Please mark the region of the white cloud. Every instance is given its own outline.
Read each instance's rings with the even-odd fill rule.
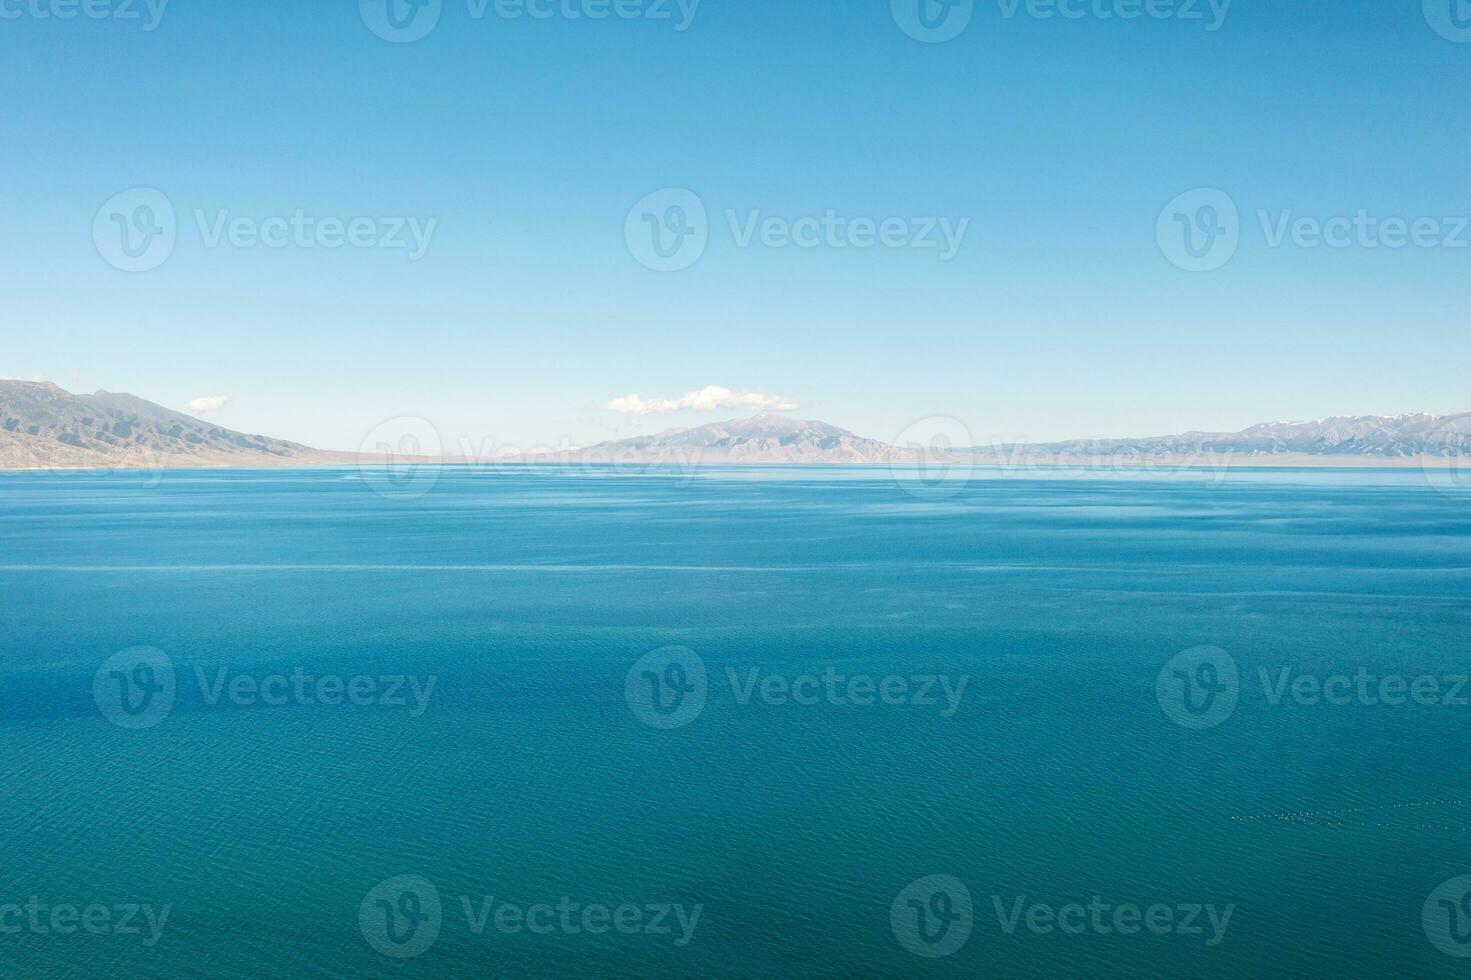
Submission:
[[[757,392],[740,392],[718,386],[707,386],[687,393],[677,398],[646,398],[636,393],[613,399],[604,406],[608,410],[629,415],[667,414],[683,410],[706,412],[728,409],[745,409],[761,411],[788,411],[797,409],[797,404],[789,398]]]
[[[190,411],[203,414],[219,410],[225,406],[230,400],[230,396],[220,395],[198,397],[190,401],[187,406]]]

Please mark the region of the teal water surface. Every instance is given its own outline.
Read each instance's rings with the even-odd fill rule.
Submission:
[[[1431,894],[1471,868],[1471,709],[1454,697],[1454,678],[1470,673],[1471,494],[1406,471],[1325,471],[1068,475],[977,473],[964,485],[917,486],[878,468],[708,468],[693,473],[513,468],[447,470],[409,495],[355,470],[0,475],[0,976],[51,977],[1267,977],[1464,976],[1471,905]],[[153,648],[175,675],[170,709],[120,716],[108,698],[144,676],[103,667],[114,653]],[[1087,904],[1165,909],[1176,926],[1193,906],[1231,913],[1223,928],[1122,931],[1108,911],[1059,928],[1046,912]],[[157,934],[32,921],[26,905],[168,911]],[[1309,685],[1364,674],[1436,681],[1436,700],[1352,695],[1327,704]],[[475,929],[475,914],[556,904],[640,917],[626,931],[558,911],[531,928],[509,911]],[[258,685],[274,677],[366,679],[360,702],[327,688],[266,701]],[[1237,681],[1185,665],[1191,703],[1172,700],[1172,657],[1203,646]],[[853,677],[903,684],[893,703],[845,685]],[[426,882],[441,905],[432,938],[422,927]],[[1214,685],[1231,706],[1196,714]],[[940,875],[947,905],[921,882]]]

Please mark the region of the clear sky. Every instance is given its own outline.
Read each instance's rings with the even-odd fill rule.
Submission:
[[[1235,429],[1263,420],[1471,409],[1465,366],[1471,359],[1471,199],[1471,4],[1461,0],[1238,0],[1223,12],[1203,0],[1067,0],[1055,5],[922,0],[630,0],[391,0],[343,0],[254,2],[126,0],[0,0],[0,283],[0,376],[50,379],[72,390],[126,390],[181,409],[197,398],[228,397],[209,417],[234,428],[349,450],[386,417],[424,416],[452,443],[574,444],[750,413],[686,394],[710,385],[887,440],[924,415],[959,417],[981,442]],[[1420,243],[1395,247],[1394,225],[1346,227],[1359,214],[1420,224]],[[1336,246],[1316,243],[1311,230],[1337,217]],[[667,260],[651,247],[653,230],[682,249]],[[891,223],[891,246],[853,219]],[[360,244],[328,248],[359,217]],[[129,273],[124,231],[147,266]],[[1168,238],[1190,226],[1196,257]]]

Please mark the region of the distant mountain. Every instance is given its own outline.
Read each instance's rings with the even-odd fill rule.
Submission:
[[[1277,462],[1284,465],[1324,463],[1396,465],[1419,460],[1471,456],[1471,412],[1447,416],[1413,415],[1394,417],[1363,416],[1261,424],[1236,433],[1192,432],[1170,436],[962,448],[889,445],[818,421],[802,421],[769,415],[601,443],[570,455],[590,460],[699,463],[838,463],[903,464],[919,462],[1052,463],[1122,462],[1131,459]]]
[[[152,467],[164,465],[283,465],[323,461],[329,456],[298,444],[222,428],[131,395],[105,392],[76,396],[51,383],[0,380],[0,469],[63,467]]]
[[[655,462],[747,463],[880,463],[890,461],[898,451],[893,446],[817,421],[801,421],[773,415],[761,415],[749,419],[703,425],[593,445],[573,455],[584,458]]]
[[[1190,432],[1171,436],[965,448],[896,446],[820,422],[765,415],[601,443],[579,451],[517,458],[543,462],[562,460],[629,462],[785,464],[908,464],[926,462],[1028,463],[1042,465],[1163,461],[1217,465],[1234,461],[1287,465],[1411,465],[1471,456],[1471,412],[1445,416],[1426,415],[1337,417],[1308,422],[1270,422],[1233,433]],[[226,429],[127,394],[75,395],[47,382],[0,381],[0,469],[98,467],[345,465],[386,459],[320,451],[295,443]],[[447,458],[448,464],[473,461]]]
[[[1278,422],[1259,424],[1235,433],[1190,432],[1178,435],[1147,438],[1060,442],[1012,447],[1012,451],[1075,456],[1200,456],[1209,454],[1254,457],[1291,455],[1368,457],[1390,460],[1427,456],[1448,457],[1471,455],[1471,412],[1442,416],[1419,414],[1392,417],[1372,416],[1336,417],[1304,422]],[[991,453],[996,447],[980,447],[976,452]]]

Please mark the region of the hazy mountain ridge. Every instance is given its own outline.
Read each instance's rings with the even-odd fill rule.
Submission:
[[[1169,458],[1173,459],[1345,457],[1386,460],[1471,455],[1471,412],[1447,416],[1424,415],[1336,417],[1307,422],[1266,422],[1235,433],[1194,432],[1138,439],[1081,440],[1000,446],[892,445],[822,423],[767,415],[739,421],[718,423],[601,443],[574,454],[580,457],[652,462],[847,463],[900,464],[917,461],[973,458],[990,462],[1024,459],[1031,462]]]
[[[888,461],[897,451],[892,446],[819,421],[794,420],[780,416],[762,415],[747,419],[713,423],[692,428],[674,429],[651,435],[600,443],[574,454],[587,458],[607,457],[654,462],[807,463],[855,463]]]
[[[1232,455],[1241,456],[1303,455],[1402,458],[1425,456],[1448,457],[1471,455],[1471,412],[1442,416],[1415,414],[1391,417],[1377,416],[1333,417],[1311,421],[1262,423],[1234,433],[1190,432],[1176,435],[1135,439],[1078,440],[1014,447],[1046,453],[1107,456],[1130,455],[1157,456]]]
[[[0,381],[0,468],[89,467],[151,467],[170,463],[178,465],[285,465],[295,461],[310,461],[321,456],[314,450],[292,442],[233,431],[130,395],[100,391],[91,395],[76,395],[47,382]]]
[[[613,462],[771,464],[890,464],[969,459],[987,463],[1028,462],[1044,465],[1137,460],[1278,462],[1282,465],[1360,464],[1403,465],[1411,461],[1471,457],[1471,412],[1443,416],[1425,415],[1336,417],[1304,422],[1266,422],[1235,433],[1200,432],[1136,439],[1074,440],[1060,442],[964,448],[939,445],[893,445],[818,421],[763,415],[607,441],[572,452],[516,457],[524,461],[580,460]],[[230,430],[130,395],[106,392],[78,396],[46,382],[0,381],[0,469],[105,467],[342,465],[358,458],[352,454],[319,451],[297,443]],[[449,463],[486,461],[446,459]]]

